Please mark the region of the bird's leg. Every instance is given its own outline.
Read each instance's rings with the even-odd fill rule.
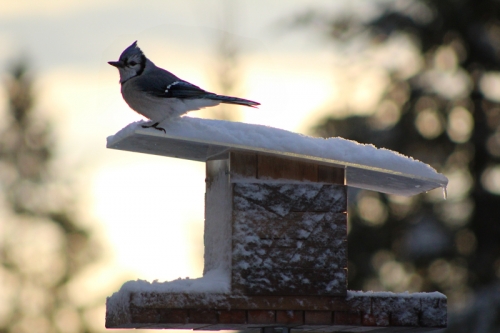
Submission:
[[[156,123],[151,126],[156,129],[157,130],[163,131],[166,135],[166,130],[164,128],[158,127],[157,128],[158,124],[159,123]]]
[[[166,131],[164,128],[158,127],[159,123],[160,122],[156,122],[151,125],[147,126],[148,125],[142,125],[142,128],[153,128],[157,130],[164,131],[162,132],[166,133]]]

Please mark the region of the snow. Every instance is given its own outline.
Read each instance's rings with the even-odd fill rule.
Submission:
[[[106,310],[107,314],[110,318],[125,316],[130,316],[128,308],[132,292],[137,294],[133,301],[137,305],[141,305],[144,300],[142,293],[158,293],[181,294],[190,294],[203,295],[203,299],[207,302],[211,302],[223,299],[230,291],[230,280],[227,272],[223,269],[216,269],[205,273],[203,277],[195,279],[183,278],[167,282],[158,282],[157,280],[150,282],[142,280],[130,281],[124,283],[118,292],[107,298]]]
[[[282,185],[277,184],[264,186],[236,181],[233,185],[229,177],[227,160],[207,161],[207,187],[205,236],[205,268],[203,277],[196,279],[179,279],[168,282],[127,281],[119,291],[108,298],[107,310],[112,314],[128,313],[125,308],[134,293],[134,302],[142,302],[142,293],[183,294],[195,294],[207,300],[218,300],[231,295],[231,279],[238,281],[238,270],[253,267],[267,267],[274,263],[262,261],[260,249],[266,240],[260,238],[256,231],[260,221],[269,221],[278,216],[286,216],[298,197],[315,197],[322,184]],[[401,184],[395,175],[411,175],[415,179],[430,180],[433,185],[446,187],[448,180],[427,164],[386,149],[381,149],[341,138],[315,138],[271,127],[233,122],[182,117],[168,120],[159,125],[166,133],[153,129],[142,129],[143,121],[132,123],[107,140],[108,147],[118,148],[121,141],[138,134],[147,136],[137,143],[144,146],[142,152],[152,152],[156,144],[165,144],[162,138],[172,138],[181,142],[194,142],[205,146],[195,152],[199,158],[203,158],[203,149],[211,151],[210,145],[222,147],[211,152],[214,157],[230,148],[252,150],[276,154],[283,153],[293,156],[307,157],[319,161],[327,161],[332,164],[373,171],[375,173],[357,173],[359,184],[379,177],[381,185],[371,182],[375,189],[383,189],[387,179],[394,179],[395,188]],[[440,293],[403,293],[348,291],[346,299],[377,298],[380,306],[377,311],[382,311],[386,308],[395,307],[393,318],[404,324],[410,324],[419,317],[415,315],[417,307],[426,302],[430,304],[429,310],[421,315],[432,321],[445,311],[446,296]],[[278,258],[273,258],[278,264],[285,254],[291,254],[289,260],[316,258],[320,264],[331,263],[331,256],[336,253],[346,258],[345,252],[323,251],[323,256],[319,256],[312,248],[297,253],[303,244],[298,241],[292,253],[286,253],[286,248],[277,252]],[[310,234],[314,225],[321,219],[333,219],[340,210],[313,215],[304,215],[301,226],[294,231],[301,239]],[[265,208],[250,204],[248,199],[258,202],[267,200],[273,185],[287,192],[291,199],[278,204],[268,203]],[[345,273],[334,272],[334,280],[328,281],[327,291],[345,289]],[[270,292],[275,286],[263,275],[266,270],[255,270],[254,281],[267,285]],[[185,146],[180,142],[178,147],[170,152],[172,156],[182,155]],[[340,239],[331,239],[329,245],[336,249],[344,241]],[[282,280],[291,283],[294,277],[282,274]],[[311,284],[310,280],[305,277],[294,283]],[[236,194],[232,203],[229,191],[232,185]],[[411,181],[409,186],[420,187],[420,183]],[[388,178],[380,177],[380,173],[389,174]],[[331,203],[333,196],[324,201]],[[332,265],[333,272],[338,267]],[[271,230],[270,233],[283,231]],[[285,236],[283,242],[289,241]],[[248,221],[254,222],[252,227]]]
[[[445,295],[439,292],[422,292],[410,293],[407,291],[402,293],[384,292],[362,291],[352,291],[348,290],[347,293],[347,299],[355,297],[388,297],[409,298],[413,298],[426,299],[424,298],[433,299],[448,299]]]
[[[194,280],[182,279],[164,283],[139,281],[130,281],[124,284],[120,290],[107,299],[107,312],[106,317],[119,322],[130,322],[130,308],[130,304],[140,307],[165,307],[167,303],[169,308],[185,308],[194,302],[200,307],[213,309],[221,306],[227,308],[231,307],[231,303],[236,299],[240,308],[255,308],[251,296],[238,295],[216,292],[217,286],[227,285],[226,275],[216,271],[212,271],[203,278]],[[446,327],[447,313],[446,296],[438,292],[424,293],[407,293],[348,291],[346,298],[348,306],[354,309],[374,314],[378,318],[387,318],[390,314],[391,326],[403,326]],[[297,296],[296,303],[304,306],[302,296]]]
[[[217,120],[186,117],[168,119],[158,126],[165,129],[166,133],[153,129],[147,129],[148,133],[157,136],[180,138],[191,141],[217,144],[236,148],[253,147],[265,151],[280,152],[336,161],[341,165],[354,166],[363,166],[374,169],[381,169],[414,176],[416,177],[433,179],[446,187],[447,178],[425,163],[384,148],[378,148],[370,144],[364,144],[338,137],[326,139],[308,136],[267,126]],[[112,146],[118,141],[131,135],[137,130],[143,130],[140,126],[147,123],[143,121],[130,124],[116,134],[107,138],[108,147]]]
[[[391,325],[396,326],[415,326],[422,325],[430,327],[445,327],[447,316],[447,300],[446,296],[438,292],[425,292],[411,293],[407,292],[401,293],[364,291],[348,291],[346,299],[351,300],[371,298],[372,302],[371,310],[376,317],[378,317],[383,314],[390,314],[391,321]]]
[[[344,185],[320,184],[280,184],[270,183],[264,185],[235,182],[233,186],[233,249],[232,256],[233,268],[232,281],[233,293],[240,291],[252,294],[256,292],[278,294],[305,294],[340,295],[345,293],[347,276],[345,268],[347,263],[346,222],[346,194]],[[309,271],[312,267],[317,270]]]
[[[157,280],[150,282],[143,280],[138,280],[125,282],[120,289],[119,293],[155,292],[164,293],[222,293],[222,294],[230,292],[230,282],[229,277],[224,269],[216,269],[211,271],[206,272],[203,277],[194,279],[186,278],[179,278],[173,281],[161,282]]]

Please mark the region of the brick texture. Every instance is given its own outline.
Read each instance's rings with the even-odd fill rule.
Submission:
[[[421,308],[422,310],[419,325],[427,327],[446,327],[447,323],[447,300],[443,298],[436,299],[430,298],[421,298]]]
[[[446,299],[440,295],[415,295],[416,297],[409,295],[366,293],[351,293],[349,297],[329,296],[264,296],[212,295],[153,293],[143,293],[139,295],[130,295],[128,306],[124,304],[119,308],[128,311],[123,313],[106,312],[106,328],[128,328],[153,327],[174,329],[179,327],[212,330],[221,329],[232,329],[239,330],[249,328],[281,325],[291,327],[307,325],[317,326],[346,325],[367,329],[371,327],[398,327],[402,329],[416,328],[423,329],[446,327],[447,317],[446,309],[447,305]],[[192,308],[179,308],[188,305]]]
[[[251,295],[345,295],[347,290],[347,244],[346,189],[345,185],[321,184],[233,183],[232,268],[232,292]]]
[[[145,323],[158,322],[160,317],[157,309],[145,309],[137,307],[130,307],[131,313],[132,321],[138,323]]]
[[[207,309],[192,309],[194,310],[189,310],[189,323],[206,324],[214,324],[218,323],[217,313],[215,310]]]
[[[182,309],[161,309],[159,313],[159,323],[181,324],[186,324],[188,321],[189,316],[188,314],[188,310]]]
[[[334,314],[330,311],[305,311],[305,324],[312,325],[328,325],[332,324],[332,314]]]
[[[361,313],[357,312],[353,312],[335,311],[334,314],[334,324],[337,325],[361,325]]]
[[[389,314],[385,313],[380,313],[376,315],[371,313],[364,313],[362,316],[362,325],[365,326],[389,326],[390,324]]]
[[[245,324],[247,320],[246,317],[246,311],[242,310],[222,310],[218,312],[219,316],[219,322],[222,324],[227,324],[231,323],[238,324]]]
[[[302,311],[295,311],[291,310],[287,311],[282,310],[278,310],[277,312],[276,310],[276,323],[279,324],[284,324],[286,325],[295,324],[299,325],[304,324],[304,312]]]
[[[248,313],[248,323],[251,324],[274,324],[275,322],[275,311],[267,310],[249,310]]]

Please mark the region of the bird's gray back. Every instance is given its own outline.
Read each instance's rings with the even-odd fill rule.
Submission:
[[[180,80],[177,76],[165,70],[155,66],[151,61],[146,67],[146,68],[142,75],[135,77],[133,81],[135,88],[159,96],[163,95],[168,85],[176,81]]]

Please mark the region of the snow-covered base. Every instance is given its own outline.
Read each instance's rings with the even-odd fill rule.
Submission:
[[[378,297],[376,298],[386,297],[412,298],[421,299],[419,298],[436,299],[448,299],[445,295],[439,292],[422,292],[410,293],[407,291],[402,293],[386,292],[361,291],[360,291],[356,291],[348,290],[346,299],[350,299],[356,297]]]
[[[170,294],[190,294],[203,295],[204,299],[211,300],[213,295],[213,300],[219,299],[221,295],[226,294],[230,292],[230,279],[226,270],[222,269],[207,271],[203,277],[194,279],[184,278],[186,279],[179,278],[173,281],[159,282],[157,280],[150,282],[143,280],[128,281],[124,283],[118,292],[107,298],[107,316],[113,317],[117,316],[122,318],[124,314],[129,314],[128,306],[131,299],[131,294],[153,293]],[[143,304],[141,296],[135,299],[136,305]]]
[[[123,284],[119,292],[146,292],[169,293],[228,293],[230,290],[230,284],[229,277],[224,270],[214,270],[212,271],[208,271],[203,277],[194,279],[184,278],[186,279],[179,278],[176,280],[165,282],[158,282],[157,280],[150,282],[143,280],[129,281]]]
[[[122,289],[107,300],[106,328],[142,328],[200,329],[205,330],[244,329],[270,325],[283,327],[292,325],[299,330],[301,325],[314,325],[323,329],[336,325],[347,325],[351,327],[359,327],[361,332],[370,327],[447,327],[447,298],[441,293],[401,293],[349,291],[347,297],[333,296],[251,296],[211,293],[188,293],[162,292],[168,285],[136,283],[128,282]]]

